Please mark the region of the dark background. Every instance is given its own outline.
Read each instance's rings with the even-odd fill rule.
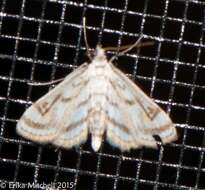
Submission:
[[[205,58],[204,31],[205,2],[196,0],[185,1],[173,0],[87,0],[83,1],[53,0],[0,0],[0,7],[0,180],[8,185],[11,182],[19,182],[23,184],[30,182],[42,183],[61,182],[74,182],[78,184],[72,189],[79,189],[88,190],[92,189],[135,190],[168,190],[205,189],[205,160],[204,156],[205,128]],[[90,139],[81,147],[68,150],[58,149],[50,145],[39,145],[19,137],[15,130],[17,121],[28,106],[43,95],[49,90],[48,86],[29,87],[28,82],[37,81],[44,82],[64,77],[83,62],[88,60],[83,39],[82,20],[83,15],[87,20],[87,36],[90,47],[94,49],[98,45],[118,47],[122,45],[133,44],[141,34],[145,35],[143,41],[155,41],[154,46],[134,50],[115,60],[115,65],[131,78],[166,111],[169,113],[179,132],[179,140],[169,144],[161,146],[156,150],[145,148],[124,153],[104,142],[99,152],[95,153],[91,150]],[[108,52],[109,57],[117,52]]]

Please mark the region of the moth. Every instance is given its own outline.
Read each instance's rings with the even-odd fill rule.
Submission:
[[[70,74],[59,84],[25,111],[23,115],[17,123],[17,133],[26,138],[39,143],[51,143],[59,147],[68,148],[79,145],[87,140],[89,134],[91,134],[92,147],[94,151],[98,151],[101,145],[103,135],[111,145],[117,147],[123,151],[127,151],[133,148],[138,148],[143,146],[152,147],[158,147],[153,135],[158,135],[163,143],[168,143],[177,139],[177,132],[173,123],[167,114],[150,98],[124,74],[112,64],[112,61],[108,61],[105,54],[105,50],[97,46],[94,57],[90,64],[84,63]]]

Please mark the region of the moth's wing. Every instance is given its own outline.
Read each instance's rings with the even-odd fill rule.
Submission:
[[[112,84],[109,89],[108,103],[106,111],[108,117],[107,122],[106,136],[108,141],[110,144],[119,148],[123,151],[127,151],[131,149],[132,148],[137,148],[141,147],[145,145],[151,147],[155,147],[156,143],[152,135],[146,135],[140,130],[141,122],[141,108],[136,108],[140,110],[139,111],[135,110],[136,111],[131,111],[130,108],[124,100],[119,93],[121,93],[117,90],[116,92],[116,86],[114,89],[113,85],[115,85],[113,81]],[[137,119],[133,122],[133,117]]]
[[[106,131],[106,137],[109,143],[114,146],[119,148],[120,150],[124,151],[128,151],[132,148],[138,148],[142,146],[142,144],[140,140],[140,133],[137,134],[138,130],[137,132],[136,130],[134,135],[132,129],[135,127],[130,117],[130,113],[128,112],[126,103],[124,103],[122,98],[119,95],[119,90],[116,90],[114,86],[117,81],[113,81],[117,78],[113,78],[113,74],[110,79],[109,88],[109,90],[107,96],[107,100],[106,111],[107,115],[106,126],[107,126]]]
[[[106,110],[108,119],[107,120],[106,127],[107,125],[106,132],[106,137],[109,143],[113,146],[117,147],[123,151],[127,151],[131,149],[132,148],[137,148],[141,146],[140,142],[135,138],[133,136],[132,132],[130,128],[133,124],[131,123],[130,122],[129,118],[124,108],[124,106],[122,106],[120,98],[114,93],[113,92],[112,88],[110,88],[109,92],[109,96],[107,108]]]
[[[84,85],[78,93],[75,98],[75,101],[72,102],[72,106],[67,106],[67,108],[64,113],[64,115],[60,123],[58,124],[62,126],[62,130],[58,136],[52,143],[58,146],[66,148],[70,148],[74,146],[79,145],[85,141],[87,140],[88,132],[88,124],[87,120],[89,108],[89,90],[87,86],[88,85]],[[70,101],[69,97],[70,96],[66,93],[63,94],[63,100],[64,98],[65,102]]]
[[[177,139],[177,132],[175,127],[168,115],[151,99],[138,87],[118,69],[112,65],[111,66],[113,71],[113,75],[110,79],[110,83],[112,87],[113,91],[116,95],[115,95],[119,100],[119,107],[124,110],[124,117],[126,116],[128,123],[127,127],[132,135],[133,138],[137,141],[136,146],[140,144],[145,146],[156,147],[156,142],[152,135],[158,135],[161,139],[163,143],[168,143]]]
[[[44,143],[48,142],[52,142],[54,139],[58,137],[61,132],[63,126],[60,124],[62,119],[69,119],[69,117],[65,118],[64,117],[65,110],[68,109],[72,110],[73,104],[75,98],[80,92],[82,87],[85,85],[86,81],[84,81],[83,76],[85,73],[87,68],[87,64],[85,63],[66,77],[65,80],[58,85],[26,110],[20,119],[17,124],[17,133],[26,138],[34,141]],[[61,97],[67,97],[66,98]],[[65,95],[62,94],[67,94]]]

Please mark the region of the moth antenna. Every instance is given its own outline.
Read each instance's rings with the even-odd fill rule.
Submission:
[[[133,44],[128,48],[121,52],[120,51],[120,55],[123,55],[128,52],[134,48],[138,46],[143,37],[143,36],[142,34],[134,44]]]
[[[111,62],[119,56],[121,56],[128,52],[139,45],[139,42],[142,40],[143,36],[142,34],[135,43],[131,45],[130,46],[121,52],[119,54],[112,57],[110,57],[112,58],[108,61]],[[122,48],[124,49],[124,47]]]
[[[84,39],[86,47],[87,56],[88,56],[91,61],[92,59],[92,58],[91,54],[89,50],[89,46],[87,38],[86,24],[86,19],[87,18],[83,17],[83,25]]]
[[[117,50],[121,51],[126,50],[129,48],[131,48],[129,47],[133,45],[128,44],[130,45],[125,45],[118,47],[108,47],[102,48],[106,51],[112,51],[113,49],[113,51]],[[154,45],[154,41],[150,41],[146,42],[140,43],[136,45],[137,48],[142,47],[144,47]]]

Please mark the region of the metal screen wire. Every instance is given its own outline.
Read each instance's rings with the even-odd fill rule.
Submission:
[[[62,188],[66,186],[65,182],[76,183],[74,187],[70,186],[65,189],[84,189],[143,190],[160,190],[205,189],[204,131],[205,121],[205,62],[204,55],[205,49],[204,40],[205,2],[196,0],[117,0],[83,0],[0,0],[0,7],[0,188],[14,184],[13,189],[18,189],[17,185],[25,185],[29,183],[42,184],[43,182],[48,184],[57,183]],[[87,36],[90,47],[94,50],[97,44],[115,47],[134,43],[140,35],[144,35],[143,41],[154,41],[154,45],[131,51],[115,60],[115,65],[120,69],[151,97],[169,114],[176,126],[179,136],[178,141],[165,145],[159,145],[158,149],[143,148],[123,153],[118,149],[110,146],[105,140],[99,152],[95,153],[92,151],[89,138],[86,143],[78,147],[66,150],[49,145],[41,145],[19,137],[16,133],[16,123],[28,106],[46,93],[52,86],[30,86],[27,82],[47,82],[64,77],[84,62],[88,60],[83,36],[82,19],[85,15],[87,22]],[[107,56],[113,56],[118,52],[110,51]]]

